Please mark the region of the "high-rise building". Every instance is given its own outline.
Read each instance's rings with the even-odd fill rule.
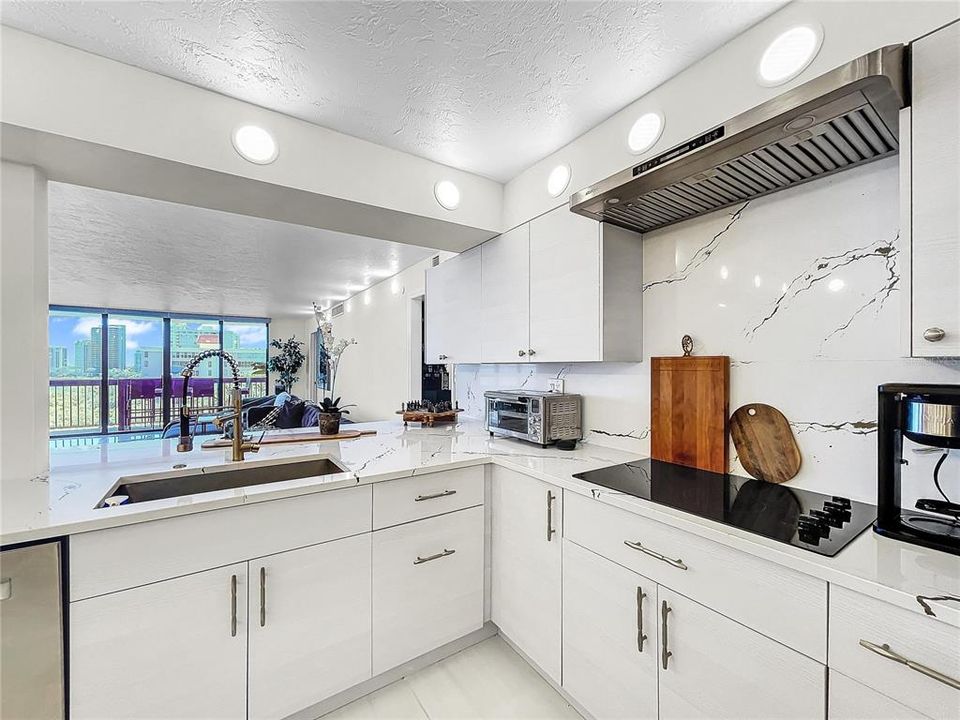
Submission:
[[[134,353],[134,362],[133,369],[142,377],[162,377],[162,348],[158,347],[140,347]]]
[[[99,344],[94,348],[93,343],[88,339],[83,340],[77,340],[74,345],[74,356],[73,367],[83,373],[98,373],[100,364],[99,360],[100,356],[100,348]]]
[[[49,371],[51,375],[56,373],[62,370],[68,366],[68,349],[64,346],[49,346]]]
[[[109,325],[107,337],[107,369],[122,369],[126,367],[126,327],[122,325]],[[100,327],[91,328],[91,344],[100,349],[102,341],[102,333]],[[97,354],[96,369],[100,369],[99,354]]]

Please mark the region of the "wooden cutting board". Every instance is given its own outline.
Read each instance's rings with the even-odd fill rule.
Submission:
[[[344,430],[335,435],[322,435],[318,429],[306,432],[293,434],[264,435],[257,443],[261,445],[302,442],[312,442],[332,440],[352,439],[367,435],[375,435],[377,431],[373,430],[360,431],[356,430]],[[221,438],[205,441],[201,446],[202,449],[216,449],[232,447],[232,440]]]
[[[737,408],[730,420],[730,431],[742,467],[754,478],[774,483],[782,483],[795,477],[801,467],[801,454],[789,423],[783,414],[774,407],[759,403],[754,403]]]
[[[727,428],[729,388],[729,356],[684,356],[680,357],[651,357],[651,455],[653,459],[720,473],[727,473],[728,451]]]

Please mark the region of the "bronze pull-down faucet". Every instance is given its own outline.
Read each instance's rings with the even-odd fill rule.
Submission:
[[[234,412],[230,415],[217,417],[214,422],[218,428],[222,428],[228,420],[233,420],[232,458],[233,462],[243,461],[245,452],[259,452],[259,444],[243,441],[242,414],[239,367],[235,359],[226,352],[216,349],[210,349],[197,354],[185,365],[180,374],[184,378],[182,400],[180,411],[180,433],[177,448],[177,452],[190,452],[193,448],[193,437],[190,430],[190,408],[187,403],[189,382],[197,366],[204,360],[210,357],[219,356],[230,366],[233,377],[233,387],[234,393],[233,404],[201,409],[208,411],[217,411],[231,408]]]

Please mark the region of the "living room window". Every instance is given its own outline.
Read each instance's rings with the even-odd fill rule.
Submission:
[[[266,396],[268,387],[267,358],[270,319],[188,315],[93,308],[51,306],[49,318],[49,426],[52,437],[94,434],[156,433],[178,415],[184,382],[179,373],[185,364],[200,351],[222,348],[237,360],[241,371],[241,391],[246,398]],[[228,399],[223,392],[232,380],[220,357],[212,357],[199,365],[190,383],[188,401],[195,407],[214,407]]]

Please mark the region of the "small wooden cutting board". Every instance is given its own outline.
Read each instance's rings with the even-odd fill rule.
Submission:
[[[730,418],[730,431],[741,465],[754,478],[774,483],[786,482],[796,476],[801,466],[801,454],[788,421],[778,409],[765,404],[753,403],[738,408]]]

